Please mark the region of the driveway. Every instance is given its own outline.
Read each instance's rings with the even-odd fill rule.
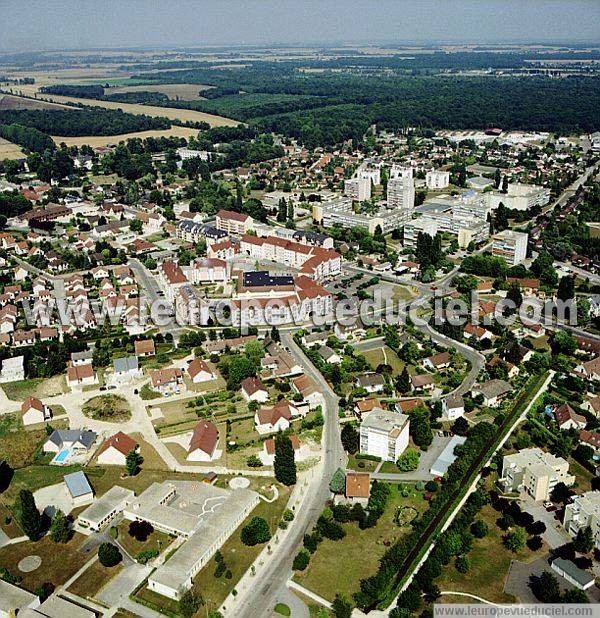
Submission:
[[[373,479],[393,482],[428,481],[434,478],[430,471],[430,469],[452,438],[440,436],[435,432],[432,443],[426,452],[420,451],[419,467],[414,471],[409,472],[387,473],[374,473],[371,475]]]
[[[97,600],[109,607],[119,606],[123,598],[128,598],[130,593],[147,577],[152,570],[152,567],[142,565],[134,563],[127,566],[105,586],[96,595]]]
[[[63,482],[55,485],[42,488],[38,490],[34,493],[34,497],[36,505],[39,511],[43,512],[51,518],[57,510],[61,510],[63,514],[68,515],[74,507],[73,502]]]
[[[534,504],[529,504],[522,509],[531,514],[535,519],[543,522],[546,526],[546,532],[541,535],[543,539],[547,542],[552,550],[571,541],[571,538],[558,520],[554,518],[555,513],[546,511],[543,506]]]

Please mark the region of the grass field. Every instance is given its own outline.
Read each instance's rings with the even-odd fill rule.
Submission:
[[[452,591],[473,592],[489,601],[499,603],[512,603],[516,600],[510,595],[503,593],[505,580],[512,560],[518,560],[524,562],[529,562],[544,554],[548,550],[545,545],[538,552],[533,552],[527,548],[520,552],[514,553],[504,547],[502,540],[503,532],[496,526],[495,521],[500,515],[489,506],[485,506],[475,519],[483,519],[488,524],[489,534],[482,539],[476,539],[473,544],[473,550],[467,555],[472,565],[467,574],[458,573],[453,562],[443,568],[442,574],[435,582],[441,590]],[[446,597],[442,602],[462,602],[459,597]]]
[[[108,568],[103,566],[96,560],[92,565],[85,570],[71,585],[68,589],[68,591],[85,599],[92,598],[113,578],[124,568],[121,563],[113,567]]]
[[[22,150],[19,146],[8,141],[0,137],[0,161],[5,160],[11,160],[22,159],[26,157]]]
[[[21,587],[32,592],[37,587],[47,582],[52,583],[57,587],[63,584],[79,570],[90,557],[77,551],[86,537],[76,533],[67,544],[56,544],[48,537],[44,537],[35,542],[27,541],[0,548],[0,567],[6,568],[12,575],[22,577]],[[21,573],[17,566],[21,559],[31,555],[36,555],[40,557],[42,562],[39,568],[29,573]]]
[[[128,530],[130,522],[124,521],[117,526],[118,534],[117,539],[119,543],[131,557],[135,558],[138,553],[144,551],[154,549],[162,551],[174,540],[166,534],[156,530],[149,535],[146,541],[139,541],[129,534]]]
[[[82,409],[84,415],[95,420],[110,422],[123,422],[131,419],[131,412],[129,404],[123,396],[112,395],[100,395],[85,402]]]
[[[400,360],[396,353],[392,349],[387,346],[383,346],[383,347],[364,352],[365,357],[374,370],[376,369],[379,364],[387,364],[391,366],[394,377],[398,375],[404,370],[404,362]]]
[[[0,450],[1,458],[5,460],[14,469],[22,468],[33,462],[46,436],[45,428],[27,431],[23,426],[21,421],[14,414],[5,414],[0,419]]]
[[[67,466],[58,466],[38,464],[34,464],[15,470],[11,483],[4,495],[7,500],[16,500],[18,493],[21,489],[28,489],[32,491],[61,482],[65,474],[71,473],[81,470],[81,466],[77,465]],[[26,434],[31,437],[31,431]]]
[[[114,145],[131,138],[137,138],[141,139],[167,137],[172,136],[188,138],[192,136],[196,137],[198,134],[198,130],[187,127],[173,126],[169,129],[163,130],[153,130],[109,136],[82,136],[76,137],[52,136],[52,138],[57,144],[64,143],[68,146],[76,146],[89,145],[92,147],[96,147]]]
[[[36,397],[42,399],[66,393],[68,389],[67,388],[65,375],[60,375],[49,378],[37,378],[19,381],[5,383],[1,386],[7,397],[14,401],[23,401],[30,396]]]
[[[396,485],[390,485],[391,493],[386,509],[375,527],[361,531],[356,523],[342,524],[347,536],[337,542],[325,539],[320,543],[316,552],[311,556],[309,565],[305,571],[295,573],[294,580],[328,600],[333,600],[336,593],[341,592],[350,597],[359,590],[360,580],[375,574],[381,557],[394,541],[410,532],[410,525],[398,526],[394,520],[397,507],[412,506],[421,514],[427,507],[421,493],[411,488],[411,496],[404,498]]]

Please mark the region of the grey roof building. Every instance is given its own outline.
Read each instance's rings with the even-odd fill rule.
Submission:
[[[76,445],[79,444],[89,450],[96,440],[98,435],[93,431],[89,430],[57,429],[52,432],[48,439],[48,441],[53,443],[60,449],[66,446]]]
[[[88,481],[86,475],[81,471],[65,475],[64,480],[71,497],[75,499],[93,493],[93,490]]]
[[[130,356],[128,357],[115,359],[113,362],[113,365],[115,373],[124,374],[138,371],[139,369],[138,360],[136,356]]]
[[[556,558],[551,564],[552,569],[555,571],[570,583],[581,590],[585,590],[591,587],[595,582],[595,576],[577,567],[572,561],[561,558]]]

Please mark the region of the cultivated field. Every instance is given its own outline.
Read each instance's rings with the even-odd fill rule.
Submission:
[[[0,160],[15,159],[19,159],[26,158],[22,150],[19,146],[1,138],[0,139]]]
[[[10,95],[0,95],[0,111],[13,110],[20,110],[61,109],[69,109],[69,106],[21,97]]]
[[[168,96],[172,100],[194,101],[202,99],[198,92],[212,88],[211,86],[192,84],[149,84],[147,85],[131,85],[113,88],[105,90],[105,95],[112,94],[117,94],[135,92],[153,92],[162,93]]]
[[[122,141],[133,138],[145,139],[152,137],[156,138],[174,136],[183,137],[187,139],[191,136],[197,137],[199,130],[186,127],[177,126],[173,126],[169,129],[165,130],[153,130],[108,136],[79,136],[75,137],[53,136],[52,137],[56,144],[64,143],[68,146],[78,146],[87,145],[95,147],[115,145]],[[0,157],[1,159],[2,146],[0,143]]]
[[[149,106],[138,104],[132,104],[91,99],[43,94],[44,98],[51,101],[64,104],[75,103],[87,106],[98,107],[102,107],[110,109],[120,109],[130,114],[164,117],[173,120],[191,122],[206,122],[212,126],[236,126],[240,123],[234,120],[202,112],[184,109],[177,109],[154,106]]]

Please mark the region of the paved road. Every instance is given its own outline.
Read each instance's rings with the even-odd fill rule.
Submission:
[[[280,598],[285,599],[291,593],[286,589],[286,584],[291,575],[291,567],[294,556],[301,545],[305,533],[317,519],[330,495],[328,484],[333,472],[339,467],[345,468],[347,459],[340,440],[340,430],[338,414],[338,398],[320,373],[314,367],[295,343],[290,333],[281,333],[282,343],[289,348],[296,361],[302,365],[305,373],[318,384],[325,399],[325,422],[322,441],[324,453],[321,478],[317,479],[318,485],[311,495],[306,498],[307,501],[290,526],[290,533],[286,542],[275,549],[266,568],[261,575],[261,584],[246,592],[244,599],[239,599],[236,610],[236,616],[254,618],[272,615],[271,611]]]

